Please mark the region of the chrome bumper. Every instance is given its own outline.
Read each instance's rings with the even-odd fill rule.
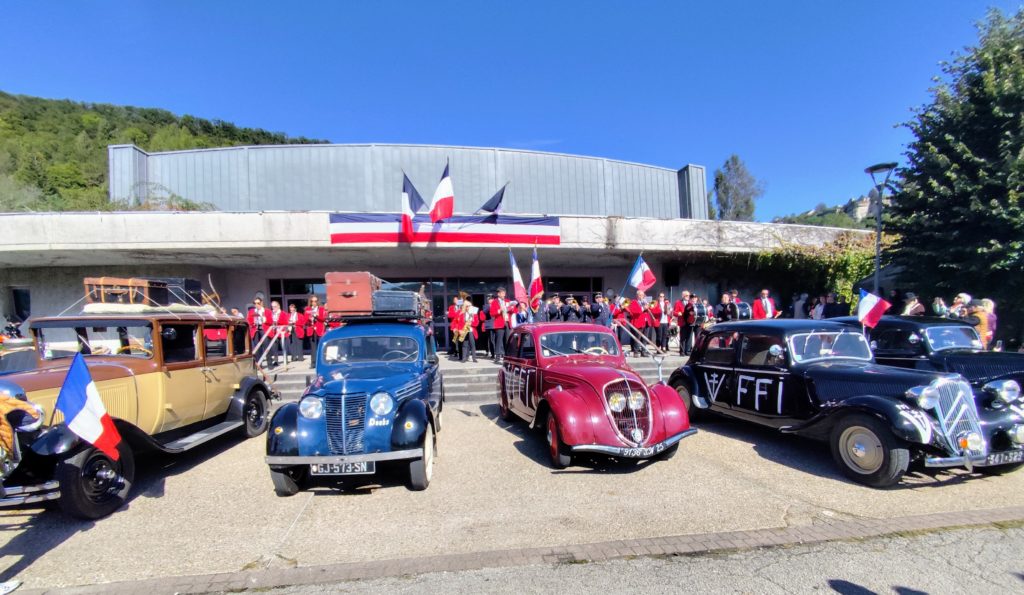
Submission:
[[[283,466],[309,464],[321,464],[332,463],[337,464],[346,463],[369,462],[416,459],[423,457],[423,448],[356,455],[321,455],[301,456],[265,456],[265,462],[269,465],[278,465]]]
[[[1015,453],[1020,451],[1001,451],[994,453],[989,453],[986,455],[972,455],[962,454],[957,456],[949,457],[927,456],[924,461],[926,467],[933,468],[965,467],[969,470],[978,467],[996,466],[1024,462],[1024,455],[1019,455],[1012,460],[1004,460],[1011,457],[1000,456],[1009,453]],[[990,457],[994,457],[997,459],[990,462]]]
[[[600,445],[578,445],[570,447],[572,453],[591,452],[625,458],[645,459],[655,456],[663,452],[683,439],[697,433],[697,429],[691,428],[664,441],[655,445],[648,447],[619,447]]]
[[[0,507],[7,507],[55,500],[60,497],[59,484],[57,481],[54,480],[31,486],[3,486],[0,498]]]

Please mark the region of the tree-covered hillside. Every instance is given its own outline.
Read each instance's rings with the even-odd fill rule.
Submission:
[[[21,211],[106,210],[116,208],[140,208],[138,206],[109,203],[107,193],[107,145],[133,143],[149,152],[220,146],[325,142],[258,129],[241,128],[227,122],[175,115],[165,110],[54,100],[0,93],[0,212]],[[177,201],[177,207],[195,208],[186,201]]]
[[[857,199],[852,199],[842,206],[827,207],[823,202],[810,211],[804,213],[774,218],[773,223],[784,223],[858,229],[873,228],[876,220],[866,212],[863,198]]]

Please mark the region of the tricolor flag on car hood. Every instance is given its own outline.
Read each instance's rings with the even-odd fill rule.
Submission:
[[[446,166],[439,184],[434,193],[430,209],[431,222],[435,223],[451,217],[453,213],[454,205],[454,196],[452,182],[449,173],[449,166],[446,162]]]
[[[642,258],[642,256],[639,256],[628,278],[628,284],[634,287],[639,291],[645,291],[651,287],[656,283],[656,278],[647,264]]]
[[[84,359],[80,353],[76,353],[59,394],[55,406],[63,415],[66,424],[70,430],[114,460],[119,460],[118,446],[121,438],[112,420],[106,411],[95,384],[92,379]]]
[[[874,328],[879,320],[883,315],[885,311],[892,307],[890,303],[878,296],[861,289],[860,292],[860,300],[858,304],[857,313],[858,320],[866,327]]]

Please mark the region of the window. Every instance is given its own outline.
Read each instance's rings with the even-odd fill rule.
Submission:
[[[206,358],[222,358],[229,356],[228,347],[228,331],[225,325],[212,326],[208,325],[204,327],[203,335],[204,339],[204,346]]]
[[[520,357],[524,359],[534,359],[536,356],[536,351],[533,342],[532,336],[528,333],[523,333],[522,336]]]
[[[919,336],[911,330],[901,329],[889,329],[879,332],[873,333],[871,338],[875,341],[877,350],[880,351],[895,352],[893,351],[915,353],[921,350],[921,341]]]
[[[579,354],[598,355],[618,355],[619,351],[614,337],[611,333],[603,332],[573,331],[571,332],[552,332],[544,334],[540,337],[540,343],[543,355],[547,357],[555,357]]]
[[[859,332],[839,331],[841,332],[823,332],[796,334],[790,338],[791,352],[794,363],[798,363],[839,358],[847,358],[870,361],[873,355],[863,335]]]
[[[15,317],[22,322],[28,319],[31,314],[31,297],[29,288],[13,288],[12,293],[13,309]]]
[[[721,333],[710,336],[706,341],[704,363],[710,364],[731,365],[734,361],[735,348],[734,344],[734,337],[732,333]]]
[[[48,360],[70,357],[79,352],[86,356],[107,356],[114,355],[148,359],[152,357],[152,327],[141,323],[136,325],[75,327],[43,326],[35,330],[38,340],[42,358]],[[69,321],[68,324],[76,324],[82,321]]]
[[[506,347],[506,355],[509,357],[521,357],[519,353],[522,333],[513,333],[508,339]]]
[[[176,363],[196,361],[198,358],[196,342],[197,329],[195,325],[180,324],[164,325],[161,331],[161,343],[163,350],[165,363]]]
[[[417,342],[411,337],[389,336],[366,336],[364,337],[347,337],[336,339],[326,342],[322,348],[323,360],[330,364],[344,362],[377,362],[381,361],[402,362],[415,362],[419,354],[419,348]]]
[[[783,355],[776,357],[772,357],[770,353],[771,347],[776,346],[783,350],[785,346],[783,338],[775,336],[765,335],[744,335],[742,342],[742,348],[740,361],[742,365],[753,366],[777,366],[784,363],[785,359]]]
[[[232,327],[232,335],[233,349],[232,353],[235,355],[245,355],[249,353],[248,344],[248,326],[239,324]]]

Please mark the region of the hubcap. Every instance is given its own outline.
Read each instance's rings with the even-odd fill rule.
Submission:
[[[870,429],[859,426],[853,426],[845,430],[840,437],[839,444],[840,453],[846,466],[858,473],[865,474],[870,474],[879,470],[884,462],[884,449],[878,437]]]
[[[254,428],[260,426],[261,408],[262,410],[258,397],[254,395],[249,400],[247,406],[247,413],[246,417],[249,425]]]
[[[87,462],[82,471],[83,486],[86,496],[94,502],[104,502],[114,495],[120,489],[122,482],[118,472],[117,464],[101,453],[96,452]]]

